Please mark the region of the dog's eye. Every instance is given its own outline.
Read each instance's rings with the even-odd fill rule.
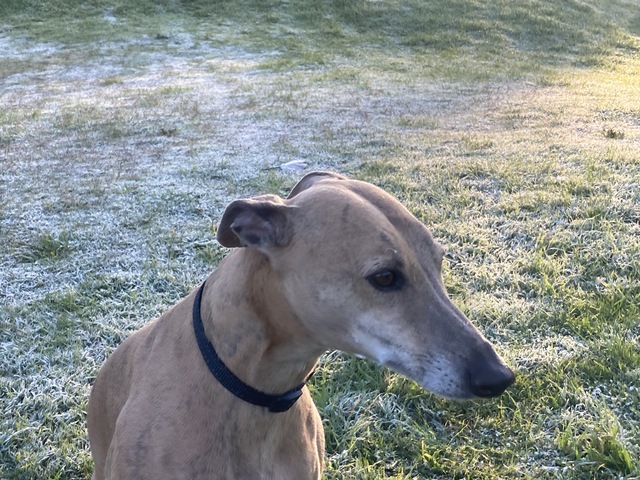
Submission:
[[[385,269],[377,272],[369,276],[368,279],[372,286],[381,291],[398,290],[403,286],[404,281],[402,275],[397,271]]]

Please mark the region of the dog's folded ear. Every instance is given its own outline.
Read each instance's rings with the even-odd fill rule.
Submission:
[[[281,198],[273,195],[266,195],[249,199],[233,201],[226,209],[218,227],[217,239],[220,244],[226,247],[251,247],[266,252],[269,248],[286,246],[291,241],[292,229],[287,214],[296,207],[286,205]]]
[[[290,199],[297,195],[301,192],[309,188],[320,181],[328,179],[342,180],[346,180],[346,177],[340,175],[332,172],[326,171],[321,171],[317,172],[312,172],[304,176],[294,187],[290,193],[287,198]]]

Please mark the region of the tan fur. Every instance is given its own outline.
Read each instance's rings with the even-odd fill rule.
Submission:
[[[443,251],[423,225],[389,195],[374,186],[328,173],[309,174],[296,186],[287,200],[267,196],[233,202],[223,216],[217,236],[222,244],[236,248],[207,279],[202,302],[202,315],[205,331],[224,363],[244,382],[267,393],[282,393],[303,382],[324,350],[337,349],[364,355],[407,375],[438,394],[458,398],[498,395],[514,378],[484,338],[448,299],[439,275]],[[224,389],[206,368],[195,339],[191,323],[194,292],[157,319],[132,335],[109,357],[96,379],[89,402],[88,426],[95,467],[94,479],[319,479],[321,474],[324,451],[323,424],[307,390],[290,410],[280,414],[243,402]],[[393,291],[380,291],[367,279],[373,272],[392,267],[403,273],[404,286]]]

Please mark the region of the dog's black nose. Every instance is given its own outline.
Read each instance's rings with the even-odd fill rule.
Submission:
[[[515,375],[509,368],[505,366],[493,350],[490,345],[486,344],[476,356],[472,360],[468,373],[471,392],[478,397],[493,397],[502,394],[515,380]]]
[[[492,397],[497,396],[503,393],[507,387],[514,383],[515,377],[513,373],[510,369],[504,367],[500,369],[491,369],[491,371],[484,371],[478,374],[471,374],[470,383],[472,393],[479,397]]]

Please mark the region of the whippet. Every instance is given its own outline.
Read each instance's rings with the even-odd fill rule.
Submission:
[[[222,246],[235,248],[201,286],[153,322],[133,334],[108,358],[95,380],[88,407],[88,428],[95,469],[92,479],[245,479],[286,480],[319,479],[323,469],[324,435],[321,419],[304,384],[324,350],[338,349],[367,357],[413,379],[428,390],[448,398],[497,397],[515,380],[513,374],[482,335],[448,298],[441,277],[443,250],[426,228],[393,197],[371,184],[324,172],[308,174],[296,185],[286,200],[270,195],[234,201],[225,210],[216,235]]]

